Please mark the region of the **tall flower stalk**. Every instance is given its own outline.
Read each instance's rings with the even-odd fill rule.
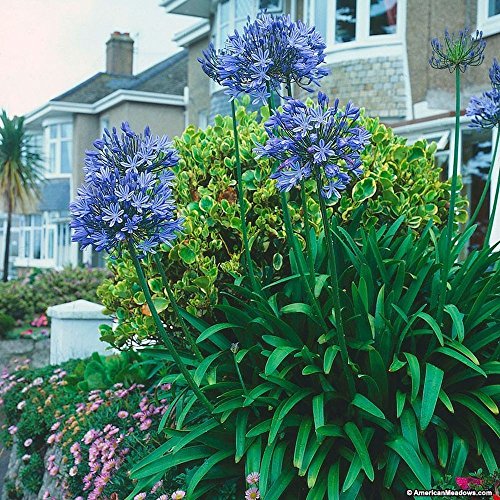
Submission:
[[[171,186],[175,177],[170,168],[178,162],[179,156],[166,136],[155,138],[147,127],[141,136],[132,131],[127,123],[123,123],[121,137],[114,128],[112,132],[106,130],[102,138],[93,142],[96,150],[87,152],[84,169],[86,183],[79,188],[77,198],[70,206],[72,218],[71,225],[74,231],[72,239],[84,248],[91,245],[96,251],[119,252],[128,249],[135,268],[139,282],[159,334],[186,381],[200,402],[211,414],[213,406],[201,391],[183,362],[167,332],[154,304],[140,260],[150,254],[154,255],[160,244],[170,245],[182,228],[182,219],[176,218]],[[177,306],[174,298],[169,295],[175,312]]]
[[[460,141],[460,120],[461,100],[460,95],[461,74],[470,66],[478,66],[483,62],[486,43],[482,38],[482,33],[478,31],[473,36],[468,28],[467,28],[457,34],[450,34],[446,29],[443,43],[437,37],[431,41],[432,55],[429,61],[431,67],[438,69],[447,69],[455,74],[455,142],[451,186],[450,205],[447,223],[445,252],[443,256],[443,264],[441,268],[441,288],[439,296],[438,319],[442,321],[446,299],[447,283],[448,275],[453,264],[450,260],[457,194],[458,178],[458,157]]]
[[[346,370],[349,362],[341,304],[338,271],[329,219],[325,199],[339,199],[353,177],[359,177],[362,172],[360,155],[371,135],[364,129],[356,125],[360,110],[349,102],[342,111],[337,99],[331,107],[327,95],[319,92],[317,105],[307,106],[303,102],[289,98],[285,100],[282,111],[275,110],[265,125],[269,136],[267,143],[256,148],[257,156],[271,158],[277,161],[278,167],[271,177],[276,180],[278,189],[284,193],[299,185],[303,186],[306,179],[313,178],[316,183],[327,250],[330,281],[333,292],[333,304],[338,343],[343,361],[343,365]],[[351,372],[345,373],[350,390],[355,390]]]

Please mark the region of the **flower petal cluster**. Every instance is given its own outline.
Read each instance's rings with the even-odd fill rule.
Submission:
[[[344,110],[340,109],[338,98],[330,108],[328,97],[319,91],[318,96],[318,104],[308,106],[301,101],[287,98],[283,106],[283,111],[276,110],[265,124],[269,137],[265,145],[259,145],[255,150],[258,157],[273,158],[279,162],[277,169],[270,177],[277,180],[277,187],[282,191],[288,191],[300,183],[302,179],[307,179],[312,176],[322,184],[322,196],[327,199],[340,197],[353,176],[359,177],[362,173],[361,153],[369,141],[370,135],[364,128],[356,125],[360,110],[349,101]]]
[[[289,15],[273,16],[262,11],[252,23],[249,18],[241,34],[237,31],[228,37],[223,48],[217,52],[212,43],[199,60],[205,73],[212,79],[227,88],[226,93],[233,98],[237,97],[242,93],[248,93],[253,99],[254,104],[261,102],[265,104],[271,89],[280,94],[282,84],[288,85],[295,83],[308,91],[312,91],[309,85],[314,84],[319,85],[319,80],[328,74],[328,68],[319,66],[325,61],[324,51],[326,46],[320,34],[300,21],[292,22]]]
[[[497,60],[496,57],[493,61],[493,62],[492,66],[489,71],[489,76],[491,84],[494,90],[495,89],[500,90],[500,65]]]
[[[482,37],[482,32],[478,30],[473,36],[469,28],[465,28],[456,35],[455,33],[450,34],[446,29],[443,43],[437,38],[432,39],[431,43],[432,49],[432,55],[428,63],[434,68],[439,69],[449,69],[450,73],[458,69],[463,72],[470,66],[478,66],[484,61],[484,51],[486,44]]]
[[[472,128],[492,128],[500,124],[500,89],[494,89],[484,93],[479,97],[472,97],[466,110],[466,116],[472,116],[472,120],[469,126]]]
[[[157,246],[162,243],[170,244],[176,237],[176,233],[182,229],[182,220],[174,217],[175,208],[171,187],[175,176],[170,168],[178,162],[179,158],[167,136],[153,136],[147,126],[142,135],[137,134],[130,129],[129,124],[125,122],[121,125],[123,134],[119,135],[114,127],[112,131],[105,130],[102,140],[94,141],[95,150],[87,152],[84,166],[85,180],[84,185],[79,189],[77,198],[70,206],[72,217],[71,226],[74,230],[72,240],[79,243],[83,249],[90,245],[97,251],[105,250],[111,252],[130,242],[139,250],[140,254],[154,253]]]

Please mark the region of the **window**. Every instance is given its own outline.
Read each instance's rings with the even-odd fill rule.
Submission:
[[[324,36],[328,46],[350,43],[381,43],[392,40],[399,34],[398,19],[398,9],[405,0],[364,0],[333,0],[329,2],[322,0],[306,0],[306,22],[310,25],[315,25],[318,31]]]
[[[53,213],[46,212],[42,214],[26,215],[21,217],[18,230],[17,245],[18,249],[15,256],[20,260],[52,261],[55,257],[55,239],[57,226],[52,221]]]
[[[47,172],[50,174],[71,174],[72,166],[72,123],[59,123],[57,124],[51,124],[46,127],[47,159]]]
[[[221,47],[229,34],[237,30],[241,31],[247,20],[248,15],[253,19],[259,11],[264,10],[271,13],[279,13],[283,11],[283,0],[222,0],[217,7],[216,20],[215,24],[216,28],[213,34],[214,42],[217,48]]]
[[[487,36],[500,32],[500,0],[478,0],[478,14],[477,25],[478,29],[483,31],[483,35]]]

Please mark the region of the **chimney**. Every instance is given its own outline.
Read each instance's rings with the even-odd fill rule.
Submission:
[[[117,75],[133,75],[133,46],[134,42],[129,33],[123,33],[116,31],[112,33],[110,38],[106,44],[106,73]]]

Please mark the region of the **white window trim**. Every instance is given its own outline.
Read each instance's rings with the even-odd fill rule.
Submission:
[[[327,11],[327,18],[329,22],[327,26],[326,40],[327,48],[325,52],[328,54],[361,49],[368,49],[371,53],[365,57],[375,56],[375,52],[369,50],[380,46],[399,45],[404,42],[406,29],[406,0],[398,0],[397,5],[397,18],[396,33],[385,35],[369,35],[369,0],[357,0],[356,40],[349,42],[335,42],[336,0],[328,2]],[[306,0],[304,18],[307,24],[312,25],[316,24],[315,19],[315,2],[324,0]]]
[[[483,35],[486,36],[492,35],[500,32],[500,14],[495,15],[490,17],[488,14],[489,6],[489,0],[478,0],[477,17],[477,29],[483,32]]]
[[[73,160],[72,156],[73,146],[73,123],[71,119],[66,118],[64,119],[48,119],[44,120],[42,126],[43,126],[44,146],[44,160],[45,166],[44,173],[44,177],[48,179],[59,178],[72,178],[72,172],[61,172],[61,148],[56,146],[55,172],[50,171],[50,144],[54,142],[59,145],[62,141],[69,141],[71,145],[70,152],[70,157],[71,171],[73,168]],[[60,135],[62,125],[71,125],[71,137],[63,139]],[[59,126],[57,139],[50,139],[50,126]]]

